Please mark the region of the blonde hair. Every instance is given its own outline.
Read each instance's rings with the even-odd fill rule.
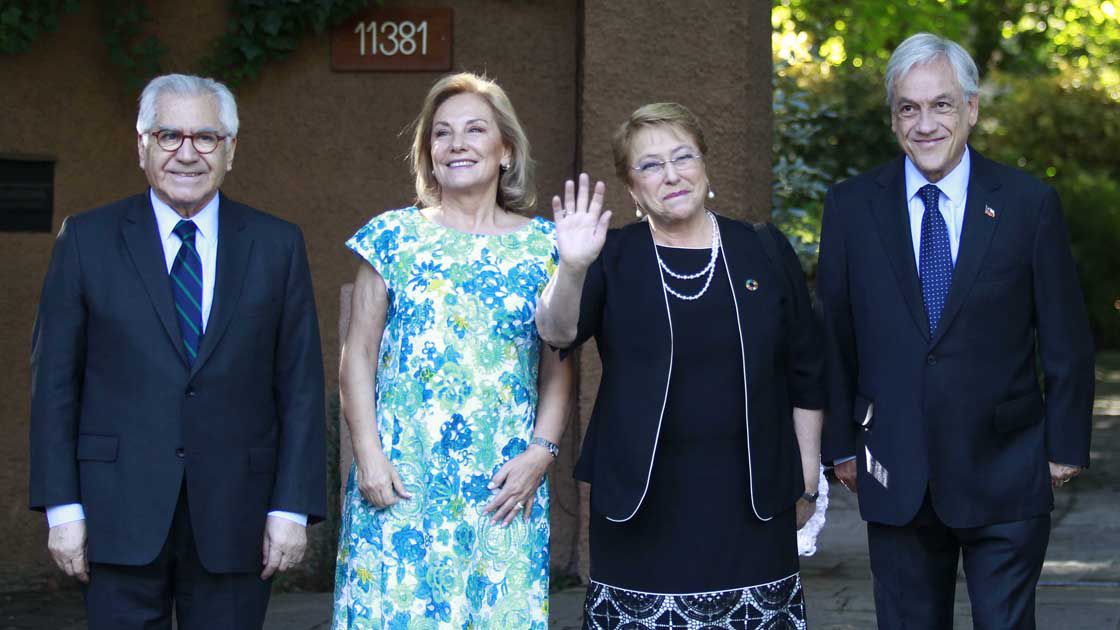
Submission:
[[[421,111],[413,123],[413,139],[409,160],[411,169],[415,177],[415,186],[418,205],[431,206],[440,204],[441,189],[433,174],[433,164],[430,150],[433,121],[436,111],[450,97],[460,94],[475,94],[485,100],[491,108],[503,141],[511,153],[509,168],[500,173],[497,202],[503,209],[518,212],[532,211],[536,202],[536,194],[533,182],[534,165],[530,153],[529,142],[507,95],[498,84],[484,76],[468,73],[459,73],[443,77],[433,85],[424,101]]]
[[[706,156],[707,148],[702,129],[696,116],[683,105],[671,102],[662,102],[644,105],[633,112],[628,119],[616,131],[612,139],[612,149],[616,174],[623,183],[630,185],[631,166],[629,162],[633,141],[638,132],[644,129],[665,125],[675,127],[689,135],[695,142],[700,153]]]

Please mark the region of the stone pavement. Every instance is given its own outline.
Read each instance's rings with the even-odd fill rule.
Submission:
[[[1091,469],[1057,493],[1051,539],[1037,597],[1037,619],[1040,630],[1120,630],[1120,354],[1112,353],[1099,356]],[[876,627],[864,527],[858,516],[855,498],[840,486],[833,486],[827,524],[818,543],[819,553],[801,562],[811,629],[816,630],[866,630]],[[0,630],[44,628],[76,630],[84,627],[80,597],[74,592],[0,594]],[[309,630],[329,628],[330,595],[321,593],[286,593],[273,595],[266,628],[277,630]],[[552,595],[552,629],[557,630],[579,629],[583,590],[575,587]],[[972,627],[963,577],[958,582],[955,628],[961,629]]]

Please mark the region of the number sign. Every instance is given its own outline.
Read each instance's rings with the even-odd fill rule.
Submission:
[[[337,71],[445,71],[451,69],[452,27],[452,8],[379,8],[360,12],[335,28],[331,35],[331,68]]]

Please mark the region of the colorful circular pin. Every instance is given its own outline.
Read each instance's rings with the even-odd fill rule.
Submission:
[[[745,281],[745,286],[748,291],[757,291],[759,287],[758,281],[752,278]]]

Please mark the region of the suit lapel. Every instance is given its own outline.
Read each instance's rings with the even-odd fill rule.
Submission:
[[[991,172],[988,160],[970,148],[971,171],[969,177],[967,199],[957,259],[948,296],[931,345],[936,344],[945,334],[962,305],[967,294],[980,270],[1001,214],[998,210],[990,216],[985,211],[990,207],[998,209],[992,192],[999,187],[999,180]]]
[[[221,194],[219,205],[219,219],[218,250],[216,260],[216,277],[211,311],[198,355],[193,365],[191,375],[196,374],[213,352],[229,324],[236,309],[242,290],[252,246],[252,239],[246,226],[242,207]]]
[[[121,225],[123,239],[138,273],[152,302],[158,316],[173,346],[186,366],[188,362],[182,342],[182,337],[174,310],[174,301],[163,248],[150,199],[147,193],[134,197]]]
[[[904,163],[901,157],[885,169],[878,179],[881,190],[880,195],[873,201],[871,210],[876,222],[881,240],[890,262],[900,289],[915,324],[928,340],[928,327],[919,277],[914,259],[913,246],[905,189]]]

